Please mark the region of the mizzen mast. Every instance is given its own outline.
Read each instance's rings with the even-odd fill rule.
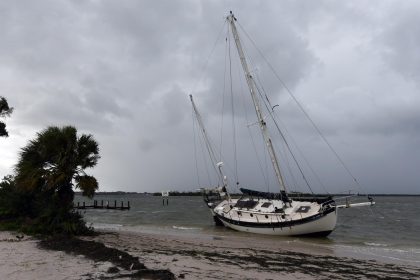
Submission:
[[[217,161],[215,152],[214,151],[203,122],[200,114],[196,106],[192,95],[189,95],[191,103],[192,103],[193,110],[204,138],[207,150],[211,160],[214,167],[217,167],[217,173],[221,182],[223,182],[223,186],[226,187],[227,185],[227,180],[222,170],[223,163]]]
[[[246,80],[252,99],[258,120],[261,131],[265,142],[267,146],[268,151],[275,173],[278,182],[281,189],[286,192],[286,188],[283,177],[281,173],[278,160],[275,151],[273,147],[272,141],[268,132],[266,123],[262,114],[261,109],[260,103],[256,93],[256,87],[255,82],[250,72],[243,50],[242,46],[237,29],[235,23],[236,19],[231,10],[227,20],[231,27],[232,32],[240,59],[242,67],[244,71]]]

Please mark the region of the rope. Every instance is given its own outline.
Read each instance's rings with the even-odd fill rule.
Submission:
[[[194,94],[198,83],[201,81],[208,66],[211,56],[212,56],[219,41],[222,33],[225,28],[226,22],[227,21],[224,21],[220,30],[218,34],[215,42],[211,50],[203,67],[201,71],[201,75],[199,79],[195,82],[190,92]]]

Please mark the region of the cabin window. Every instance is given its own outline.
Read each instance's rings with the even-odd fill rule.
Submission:
[[[244,208],[251,209],[255,207],[258,203],[258,201],[250,200],[239,200],[235,205],[235,207],[240,208]]]
[[[261,207],[263,208],[267,208],[273,204],[269,202],[266,202],[262,204]]]
[[[312,207],[308,206],[300,206],[296,211],[296,213],[307,213],[310,209]]]

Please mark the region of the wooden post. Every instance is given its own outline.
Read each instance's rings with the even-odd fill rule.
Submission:
[[[114,202],[114,208],[116,208],[117,203],[115,199]]]
[[[101,200],[101,208],[103,208],[103,200]]]
[[[128,201],[128,209],[130,209],[130,201]]]
[[[83,202],[83,208],[85,208],[85,202]]]

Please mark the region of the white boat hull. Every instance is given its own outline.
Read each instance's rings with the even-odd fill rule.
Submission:
[[[326,214],[319,214],[306,221],[295,221],[295,223],[274,223],[270,225],[258,223],[243,223],[218,215],[217,216],[225,226],[238,231],[269,235],[288,236],[306,235],[321,236],[326,236],[333,231],[336,225],[337,217],[337,210],[335,207],[332,211]]]

